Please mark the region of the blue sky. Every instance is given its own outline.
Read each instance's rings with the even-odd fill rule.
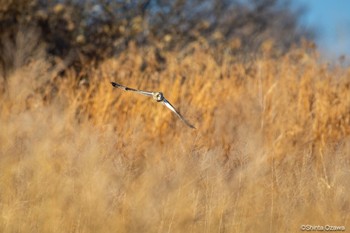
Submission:
[[[307,11],[301,23],[306,26],[316,28],[318,35],[316,42],[319,49],[325,57],[331,59],[339,57],[341,55],[346,55],[348,59],[350,56],[350,0],[297,0],[296,2],[307,7]]]

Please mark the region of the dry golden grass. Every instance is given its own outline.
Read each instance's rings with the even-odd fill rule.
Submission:
[[[164,52],[165,64],[158,61],[153,48],[137,48],[133,45],[119,57],[107,61],[97,68],[85,67],[80,75],[69,69],[62,78],[53,79],[59,68],[48,65],[44,58],[36,58],[16,68],[7,78],[7,89],[1,96],[0,139],[0,232],[9,232],[299,232],[301,224],[350,226],[350,179],[350,69],[337,67],[332,69],[318,63],[316,55],[301,48],[273,59],[268,52],[260,58],[246,60],[216,53],[204,45],[194,44],[187,52]],[[145,97],[113,89],[109,81],[117,81],[125,85],[146,90],[160,90],[198,129],[189,129],[167,109]],[[79,85],[79,78],[88,78],[89,83]]]

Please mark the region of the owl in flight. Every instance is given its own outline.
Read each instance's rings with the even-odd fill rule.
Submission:
[[[164,97],[162,92],[153,92],[138,90],[124,86],[114,82],[112,82],[110,83],[114,86],[113,87],[122,89],[126,91],[131,91],[147,96],[151,97],[158,102],[160,102],[168,108],[174,113],[189,127],[195,129],[195,127],[186,120],[170,103],[165,97]]]

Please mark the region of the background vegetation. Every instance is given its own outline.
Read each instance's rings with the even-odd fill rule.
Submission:
[[[34,19],[22,23],[24,16],[35,16],[31,11],[14,18],[12,10],[21,11],[43,6],[41,2],[10,1],[3,7],[2,17],[10,17],[14,27],[1,27],[1,105],[0,105],[0,232],[298,232],[302,224],[348,226],[350,201],[350,68],[319,63],[316,46],[296,35],[294,43],[281,42],[288,39],[282,32],[281,37],[270,37],[275,34],[264,34],[251,36],[261,42],[255,44],[234,33],[219,42],[212,41],[211,33],[190,27],[187,30],[194,33],[201,33],[195,40],[187,33],[180,34],[182,22],[171,27],[168,47],[161,40],[166,30],[162,29],[158,33],[141,34],[120,36],[124,47],[111,53],[85,53],[84,46],[68,38],[76,38],[73,32],[65,32],[63,39],[69,39],[68,45],[61,47],[47,38],[56,38],[56,33],[45,31]],[[113,89],[109,82],[116,81],[129,86],[147,90],[162,90],[166,96],[198,129],[189,129],[163,106],[147,98]],[[53,12],[64,13],[69,5],[59,5],[64,3],[48,2]],[[47,27],[57,28],[57,36],[60,31],[54,14],[47,14]],[[226,18],[220,13],[222,24],[214,24],[212,32],[225,29]],[[274,1],[251,1],[264,7],[278,3]],[[279,31],[268,23],[268,32]],[[90,43],[103,51],[94,38]],[[124,27],[129,31],[133,15]],[[170,7],[169,15],[175,14],[177,8]],[[127,7],[125,15],[135,14]],[[22,9],[11,4],[24,4]],[[177,1],[184,8],[188,3]],[[142,34],[147,41],[137,39]],[[141,4],[135,0],[127,4]],[[80,5],[71,0],[71,6]],[[219,1],[206,1],[216,5]],[[76,10],[71,16],[79,15]]]

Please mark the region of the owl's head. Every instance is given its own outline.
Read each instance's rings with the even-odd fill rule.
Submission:
[[[157,92],[153,93],[153,98],[158,102],[159,102],[163,101],[164,97],[162,92]]]

